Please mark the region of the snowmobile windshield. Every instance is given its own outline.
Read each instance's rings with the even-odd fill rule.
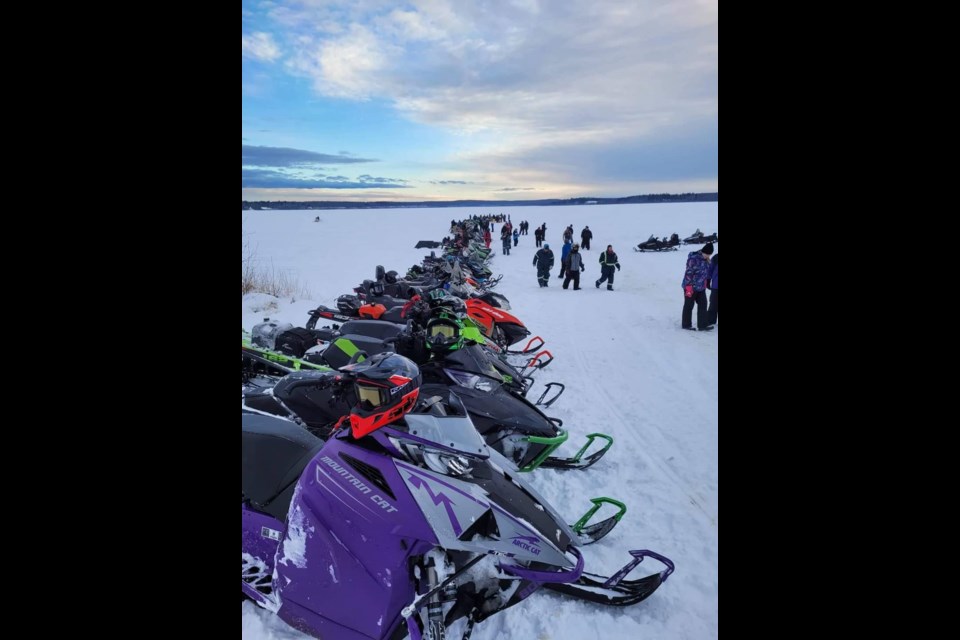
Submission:
[[[485,376],[501,381],[502,377],[496,368],[492,365],[479,345],[472,345],[453,353],[447,354],[445,358],[445,363],[449,368],[453,368],[468,372]]]

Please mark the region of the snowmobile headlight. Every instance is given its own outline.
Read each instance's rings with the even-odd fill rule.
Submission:
[[[390,440],[394,447],[405,455],[409,461],[419,466],[423,466],[438,473],[449,476],[463,476],[469,474],[472,469],[469,458],[453,453],[441,451],[426,447],[421,443],[408,440],[395,438],[391,436]]]
[[[447,475],[454,476],[462,476],[470,472],[469,460],[465,457],[423,448],[423,454],[424,462],[433,471]]]

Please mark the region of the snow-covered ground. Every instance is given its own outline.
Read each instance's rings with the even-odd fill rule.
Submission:
[[[674,559],[677,572],[646,602],[622,609],[606,608],[542,592],[476,626],[472,637],[481,640],[504,638],[547,640],[716,638],[718,634],[718,332],[681,331],[682,279],[687,254],[700,246],[681,246],[677,252],[639,253],[631,249],[651,235],[688,237],[697,227],[707,234],[718,231],[718,203],[589,206],[295,211],[242,211],[243,231],[258,260],[297,278],[311,293],[310,299],[277,300],[261,295],[248,295],[242,302],[242,327],[249,330],[266,316],[303,326],[316,303],[334,307],[336,297],[374,275],[376,264],[403,273],[430,251],[413,248],[419,240],[441,240],[451,221],[475,214],[509,213],[515,226],[526,219],[532,228],[507,257],[500,254],[499,223],[494,234],[493,273],[505,275],[495,290],[507,296],[515,313],[535,335],[542,336],[556,360],[538,376],[541,383],[556,380],[568,386],[562,398],[546,412],[561,419],[572,436],[556,455],[573,455],[585,433],[600,431],[614,436],[615,444],[602,460],[585,472],[539,470],[528,476],[540,493],[574,523],[590,506],[589,497],[606,496],[624,501],[629,509],[618,527],[600,543],[583,548],[587,571],[609,575],[630,560],[626,550],[649,548]],[[577,243],[584,224],[595,233],[591,250],[584,253],[587,270],[581,277],[582,291],[564,290],[558,277],[562,230],[572,222]],[[248,640],[306,638],[266,611],[246,602],[242,603],[242,637]],[[537,286],[533,229],[546,221],[547,240],[557,257],[548,289]],[[593,286],[600,272],[597,260],[607,244],[613,244],[621,265],[612,292]],[[655,560],[647,560],[636,571],[661,568]],[[535,399],[542,389],[538,384],[529,394]]]

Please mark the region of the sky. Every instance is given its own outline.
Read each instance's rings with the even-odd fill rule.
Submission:
[[[588,572],[610,575],[627,562],[629,549],[652,549],[674,560],[677,571],[647,601],[627,608],[606,608],[539,591],[523,602],[480,623],[473,631],[473,640],[531,639],[678,640],[718,639],[718,327],[709,333],[681,330],[682,281],[687,254],[701,247],[689,245],[668,253],[638,253],[631,248],[649,237],[718,232],[718,203],[696,203],[502,208],[515,224],[525,219],[534,227],[547,223],[547,242],[558,255],[563,227],[573,223],[577,240],[585,224],[594,232],[593,249],[585,252],[581,291],[562,290],[558,264],[552,271],[549,288],[539,289],[533,258],[535,249],[532,229],[507,256],[496,254],[489,266],[503,278],[494,290],[510,299],[512,313],[544,341],[556,360],[540,373],[528,396],[535,401],[548,381],[565,383],[565,393],[545,413],[562,420],[571,437],[554,455],[572,456],[589,433],[604,432],[616,440],[606,455],[587,471],[538,470],[525,477],[571,524],[588,510],[590,497],[605,496],[624,501],[628,509],[618,526],[602,541],[582,548]],[[244,211],[241,218],[247,252],[262,266],[297,282],[301,291],[292,299],[250,294],[242,298],[242,327],[248,331],[265,316],[302,327],[317,304],[335,307],[336,297],[374,276],[377,265],[403,273],[430,252],[414,248],[418,240],[441,240],[452,220],[497,210],[445,208],[368,210]],[[302,640],[306,639],[269,612],[247,602],[242,603],[243,640]],[[612,243],[621,263],[612,291],[595,288],[600,250]],[[636,571],[656,572],[662,566],[648,559]],[[461,638],[462,628],[446,637]]]
[[[718,0],[489,0],[470,2],[447,0],[315,0],[243,1],[242,11],[242,198],[246,200],[377,200],[410,201],[467,199],[506,200],[718,191]]]

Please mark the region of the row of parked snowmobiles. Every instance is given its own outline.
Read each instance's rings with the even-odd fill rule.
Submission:
[[[681,241],[678,234],[674,233],[669,238],[665,237],[658,239],[655,235],[651,234],[647,241],[639,243],[634,249],[634,251],[643,252],[649,252],[676,251],[681,243],[685,245],[694,244],[704,244],[708,242],[718,242],[718,234],[715,232],[709,235],[704,235],[698,228],[695,233]]]
[[[572,525],[524,479],[524,473],[540,468],[585,469],[596,463],[612,445],[611,437],[593,432],[574,457],[561,458],[550,455],[569,437],[559,420],[543,413],[564,391],[562,383],[548,383],[536,403],[526,399],[535,378],[554,358],[538,335],[516,349],[530,334],[503,296],[489,297],[495,282],[488,276],[459,291],[473,297],[462,299],[443,286],[455,270],[435,264],[423,270],[443,284],[401,282],[378,266],[375,280],[365,282],[353,292],[360,304],[314,309],[304,328],[266,321],[242,338],[242,593],[304,633],[328,639],[446,638],[448,626],[458,623],[466,640],[477,623],[523,600],[542,588],[600,604],[625,607],[648,598],[675,569],[670,559],[647,549],[630,551],[630,560],[610,578],[585,572],[581,546],[602,540],[624,516],[626,505],[607,497],[592,498],[592,507]],[[627,577],[646,557],[662,562],[663,569],[637,579]],[[384,307],[377,318],[359,314],[367,305]],[[617,511],[598,521],[600,509]],[[471,244],[483,244],[479,234],[471,234]]]

